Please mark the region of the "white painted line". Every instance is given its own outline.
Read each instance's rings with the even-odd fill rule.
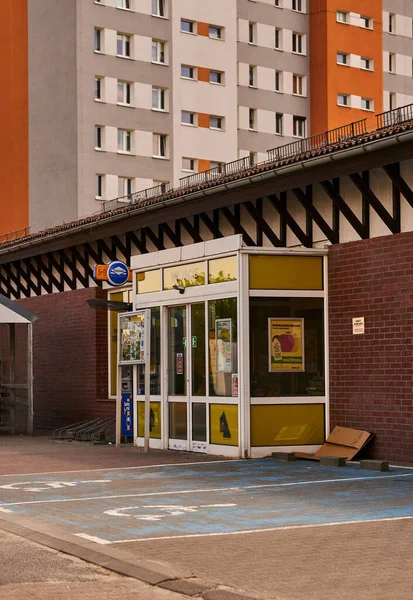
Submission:
[[[0,512],[6,513],[10,513],[13,514],[13,511],[9,509],[4,508],[0,506]]]
[[[340,521],[336,522],[302,525],[296,525],[275,527],[266,529],[259,529],[228,532],[210,533],[190,534],[170,536],[154,537],[141,538],[109,542],[112,544],[118,544],[153,541],[190,538],[221,536],[228,536],[259,533],[273,532],[287,530],[303,529],[325,527],[359,524],[393,521],[408,520],[413,519],[413,516],[408,516],[404,517],[390,517],[386,518],[346,521]]]
[[[90,541],[103,545],[111,544],[112,542],[103,539],[95,536],[91,536],[87,534],[81,533],[77,533],[79,534],[74,534],[75,536],[80,537],[89,541]]]
[[[134,494],[130,494],[76,498],[25,501],[0,504],[0,506],[16,506],[40,504],[47,504],[71,502],[96,501],[101,500],[129,498],[148,497],[179,495],[206,493],[218,493],[230,491],[234,491],[238,492],[246,490],[277,488],[323,484],[360,481],[375,481],[379,479],[391,479],[403,477],[413,477],[413,473],[406,473],[404,474],[363,477],[345,478],[340,478],[324,480],[293,482],[274,484],[251,485],[242,487],[212,488],[185,490],[179,490],[167,492],[149,492]]]
[[[249,463],[253,461],[263,460],[261,459],[254,459],[247,461],[244,459],[229,459],[223,460],[197,462],[173,463],[147,465],[132,467],[118,467],[95,469],[72,470],[64,471],[41,472],[14,474],[0,474],[0,477],[19,477],[17,476],[25,477],[33,475],[48,475],[70,473],[85,473],[90,472],[113,471],[133,470],[154,469],[168,467],[193,466],[228,463],[242,462]]]

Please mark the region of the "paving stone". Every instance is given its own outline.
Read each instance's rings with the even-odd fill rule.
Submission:
[[[389,462],[385,461],[373,460],[361,460],[360,463],[360,468],[363,469],[381,472],[388,472],[389,470]]]
[[[346,465],[346,459],[341,457],[327,456],[324,456],[320,457],[320,466],[337,467],[345,467]]]
[[[215,589],[206,592],[203,595],[204,600],[255,600],[250,596],[244,595],[225,589]]]
[[[278,460],[288,461],[288,462],[297,460],[294,454],[295,453],[281,452],[272,452],[272,457]]]
[[[170,580],[161,583],[157,586],[166,589],[189,596],[199,595],[211,589],[215,584],[208,584],[199,580],[195,579],[183,579],[179,580]]]

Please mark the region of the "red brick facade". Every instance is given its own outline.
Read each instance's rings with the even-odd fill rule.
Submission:
[[[371,453],[376,458],[405,461],[413,461],[413,342],[412,335],[413,313],[413,233],[407,233],[332,246],[330,250],[329,275],[330,376],[331,426],[339,425],[365,429],[377,434]],[[352,317],[365,317],[365,335],[352,335]]]
[[[106,311],[92,309],[85,303],[88,298],[106,298],[106,293],[97,288],[92,288],[35,297],[18,301],[21,305],[35,313],[39,317],[33,326],[34,348],[34,428],[52,428],[99,416],[115,416],[115,401],[108,401],[108,346],[107,315]]]

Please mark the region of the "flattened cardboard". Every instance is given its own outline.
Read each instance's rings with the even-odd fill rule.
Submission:
[[[349,460],[353,459],[358,453],[374,436],[371,432],[336,426],[322,447],[314,454],[300,452],[295,454],[296,457],[314,460],[319,460],[320,456],[330,456],[342,458]]]

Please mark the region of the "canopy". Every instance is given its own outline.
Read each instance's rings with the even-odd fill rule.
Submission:
[[[0,323],[5,324],[19,324],[17,323],[29,324],[34,322],[39,318],[31,312],[26,309],[22,308],[20,305],[4,296],[5,295],[0,294]]]

